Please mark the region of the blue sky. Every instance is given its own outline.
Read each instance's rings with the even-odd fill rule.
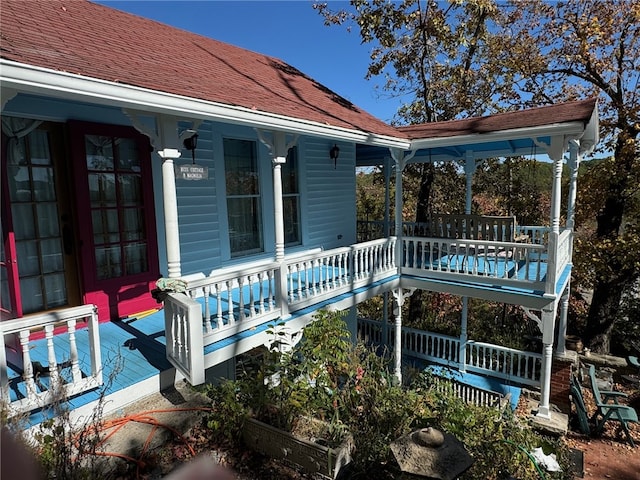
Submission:
[[[174,0],[93,0],[102,4],[239,46],[246,49],[280,58],[365,110],[385,121],[390,121],[400,105],[399,100],[386,98],[376,91],[375,86],[383,82],[381,78],[368,81],[364,79],[369,61],[370,46],[361,45],[357,30],[348,32],[345,26],[325,26],[322,17],[313,9],[311,0],[296,0],[282,1],[264,0],[246,1],[242,0],[226,1],[202,0],[198,1]],[[346,0],[328,3],[334,9],[349,6]]]

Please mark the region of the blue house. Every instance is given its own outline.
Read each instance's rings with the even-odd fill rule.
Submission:
[[[571,356],[564,348],[573,236],[573,215],[579,161],[598,143],[598,116],[595,98],[486,117],[396,128],[377,119],[285,62],[87,1],[2,1],[0,77],[2,108],[2,243],[0,376],[2,400],[12,411],[28,411],[52,401],[52,389],[62,386],[71,398],[81,398],[103,384],[111,366],[109,346],[120,348],[125,359],[122,387],[110,393],[110,409],[185,379],[195,386],[215,377],[233,375],[236,357],[268,342],[267,325],[282,321],[293,343],[319,308],[348,310],[352,334],[393,345],[398,378],[402,378],[401,357],[408,353],[425,360],[541,389],[537,416],[549,420],[551,400],[566,393],[553,391],[551,377]],[[451,293],[462,297],[486,299],[520,305],[540,329],[543,347],[541,352],[523,352],[477,342],[466,337],[466,309],[462,312],[462,334],[458,339],[403,328],[401,307],[387,323],[357,321],[356,304],[384,294],[399,308],[416,289]],[[522,226],[513,218],[471,215],[471,184],[476,165],[485,158],[527,155],[534,149],[554,164],[552,205],[547,226]],[[467,211],[433,216],[428,224],[416,225],[402,219],[402,173],[407,163],[451,160],[463,164],[467,177]],[[388,179],[396,176],[395,218],[385,217],[360,239],[356,214],[356,167],[383,164]],[[566,162],[572,175],[568,191],[561,190],[561,171]],[[37,375],[40,367],[50,373],[45,382]]]

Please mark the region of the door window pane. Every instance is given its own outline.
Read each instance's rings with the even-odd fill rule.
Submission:
[[[61,240],[60,238],[53,238],[55,239],[43,240],[41,243],[42,267],[42,272],[46,274],[57,272],[62,272],[64,269],[64,263],[62,251]]]
[[[47,293],[47,301],[49,308],[62,306],[66,304],[66,295],[64,274],[59,273],[57,274],[51,274],[44,277],[45,289]]]
[[[97,173],[99,174],[89,174],[88,178],[89,182],[89,189],[91,205],[93,207],[112,207],[116,206],[116,194],[115,175],[113,174]]]
[[[127,209],[123,211],[123,227],[122,232],[123,240],[128,241],[144,240],[144,224],[143,211],[139,209]]]
[[[121,255],[119,246],[114,247],[99,247],[95,248],[97,269],[97,278],[101,280],[122,276]]]
[[[122,170],[128,170],[136,172],[140,172],[140,159],[138,153],[136,142],[132,139],[124,138],[119,138],[117,143],[118,159],[118,167]]]
[[[43,309],[45,304],[42,289],[42,285],[39,277],[25,277],[27,278],[20,277],[20,286],[22,294],[22,305],[24,313],[32,313]]]
[[[120,191],[120,204],[123,206],[140,206],[142,203],[142,191],[141,176],[139,175],[123,174],[118,176]]]
[[[57,216],[58,212],[57,204],[53,203],[40,203],[36,205],[39,238],[58,237],[60,234],[60,227]]]
[[[86,160],[87,167],[89,170],[112,171],[114,168],[113,147],[112,145],[113,141],[112,137],[93,135],[86,135],[85,138]]]
[[[27,136],[29,148],[30,163],[33,165],[52,165],[49,144],[48,132],[44,130],[38,130],[36,129]]]
[[[115,209],[109,210],[100,210],[92,212],[94,239],[94,243],[97,245],[115,243],[120,240],[120,231],[118,223],[118,215]]]
[[[18,260],[18,269],[20,277],[38,275],[40,273],[40,267],[38,247],[38,243],[35,239],[30,241],[24,241],[16,242],[16,249]]]
[[[124,249],[125,253],[126,271],[130,274],[142,273],[148,270],[146,251],[146,243],[141,242],[129,244]]]
[[[149,270],[148,259],[146,226],[143,207],[144,203],[139,151],[137,142],[132,138],[125,138],[94,135],[86,135],[85,139],[93,232],[94,247],[99,280],[141,273]]]
[[[34,167],[32,171],[34,187],[34,196],[36,201],[55,201],[56,199],[54,177],[53,169],[49,167]]]
[[[34,213],[32,203],[20,204],[13,203],[12,206],[12,217],[15,236],[16,240],[36,239],[36,231]]]

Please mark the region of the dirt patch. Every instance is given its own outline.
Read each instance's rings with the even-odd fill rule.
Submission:
[[[590,480],[640,480],[640,447],[633,448],[621,441],[617,434],[614,439],[609,439],[605,436],[598,439],[579,437],[572,433],[567,436],[567,442],[570,446],[583,452],[584,458],[584,467],[583,478]]]
[[[640,423],[629,424],[629,429],[636,445],[634,449],[629,445],[619,423],[610,421],[606,423],[602,433],[598,438],[592,438],[572,432],[567,435],[567,441],[568,445],[583,452],[584,458],[584,473],[583,478],[591,480],[640,480]],[[630,388],[623,384],[615,384],[613,389],[629,394],[625,402],[639,412],[640,404],[640,391]],[[595,412],[596,408],[592,393],[589,388],[583,388],[583,394],[587,411],[590,417]]]

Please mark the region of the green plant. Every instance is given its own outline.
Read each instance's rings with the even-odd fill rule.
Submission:
[[[104,362],[110,362],[113,366],[112,372],[98,391],[98,398],[95,406],[90,415],[77,421],[72,418],[72,411],[69,407],[69,400],[61,388],[52,392],[53,400],[51,404],[41,409],[49,418],[28,429],[28,415],[7,418],[7,428],[17,436],[17,440],[27,446],[32,452],[46,478],[57,479],[80,480],[98,478],[109,478],[106,464],[98,457],[103,439],[100,430],[105,403],[105,396],[116,377],[123,367],[123,358],[118,352],[113,358],[106,358]]]
[[[239,440],[242,423],[248,415],[290,432],[307,433],[313,427],[313,437],[322,436],[330,446],[336,446],[349,437],[354,448],[350,466],[351,478],[386,479],[397,478],[400,474],[390,449],[391,442],[412,431],[428,426],[433,426],[453,435],[463,442],[476,462],[462,478],[500,479],[512,475],[523,480],[538,479],[538,470],[527,452],[543,445],[546,453],[554,452],[566,473],[566,451],[561,442],[543,437],[510,413],[493,408],[482,408],[467,404],[455,395],[453,389],[435,389],[432,374],[422,371],[411,372],[411,383],[399,385],[393,373],[392,357],[386,352],[377,352],[359,343],[354,344],[341,314],[337,312],[318,311],[311,324],[305,328],[302,340],[293,346],[288,344],[286,327],[282,324],[269,326],[273,340],[257,371],[209,389],[215,410],[209,418],[209,427],[232,442]],[[569,478],[565,472],[545,475],[548,480]],[[322,421],[309,421],[308,416]]]

